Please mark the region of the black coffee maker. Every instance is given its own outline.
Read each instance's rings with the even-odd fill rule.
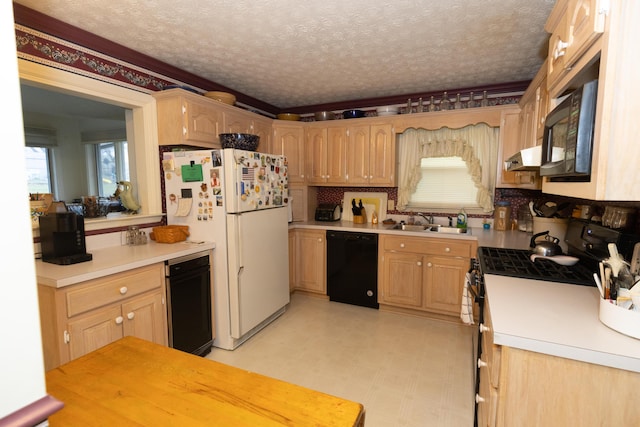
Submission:
[[[42,254],[42,260],[53,264],[66,265],[89,261],[92,259],[92,255],[86,252],[86,247],[84,227],[84,217],[73,212],[51,212],[39,217],[40,239]]]

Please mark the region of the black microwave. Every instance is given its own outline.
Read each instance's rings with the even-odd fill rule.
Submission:
[[[598,80],[594,80],[585,84],[571,93],[555,108],[548,115],[545,122],[545,127],[542,145],[542,157],[539,175],[549,177],[551,181],[573,181],[586,182],[590,181],[593,145],[595,116]]]

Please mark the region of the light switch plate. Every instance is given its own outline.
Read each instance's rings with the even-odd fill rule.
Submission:
[[[393,199],[387,201],[387,209],[388,211],[392,211],[395,210],[394,201]]]

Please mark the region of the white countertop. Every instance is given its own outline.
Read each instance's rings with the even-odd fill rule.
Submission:
[[[456,234],[442,233],[426,231],[418,231],[414,232],[397,230],[392,230],[393,225],[377,224],[355,224],[349,221],[323,222],[319,221],[307,221],[289,223],[289,227],[295,229],[316,229],[385,234],[404,235],[418,237],[431,237],[470,240],[476,240],[478,246],[501,247],[524,249],[529,247],[531,237],[531,233],[527,233],[515,230],[513,231],[497,231],[493,229],[486,230],[480,227],[469,228],[467,233]]]
[[[196,253],[210,250],[215,248],[215,244],[210,242],[199,242],[195,243],[181,242],[169,244],[152,241],[144,245],[132,246],[117,246],[89,251],[94,258],[90,261],[69,265],[58,265],[44,262],[40,260],[36,260],[36,271],[38,284],[59,288],[116,273]]]
[[[489,303],[493,325],[495,344],[601,365],[637,372],[640,372],[640,340],[625,335],[611,329],[599,321],[599,296],[597,288],[593,287],[524,279],[493,275],[484,275],[486,292]]]

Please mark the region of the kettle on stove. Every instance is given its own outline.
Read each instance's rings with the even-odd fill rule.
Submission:
[[[548,230],[533,235],[530,242],[530,246],[534,254],[543,256],[550,257],[558,255],[562,255],[563,251],[559,244],[559,239],[550,235]],[[540,241],[536,241],[537,237],[545,236],[544,240]]]

